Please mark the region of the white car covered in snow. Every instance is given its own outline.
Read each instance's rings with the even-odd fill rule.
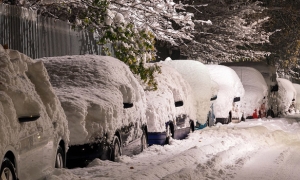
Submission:
[[[70,133],[70,146],[67,155],[67,167],[84,166],[89,162],[96,158],[116,161],[120,155],[130,155],[137,154],[147,147],[147,141],[146,100],[144,90],[125,63],[115,58],[107,56],[87,55],[79,55],[77,56],[66,56],[60,57],[42,58],[49,73],[50,79],[65,111],[67,117]]]
[[[296,91],[296,97],[295,101],[293,105],[295,109],[295,112],[298,113],[299,113],[300,109],[300,84],[293,83],[293,85]]]
[[[262,75],[263,76],[268,87],[268,95],[266,99],[267,101],[265,105],[265,107],[267,111],[267,116],[271,116],[274,117],[276,113],[277,115],[280,102],[278,102],[278,88],[277,75],[275,66],[269,65],[264,62],[258,62],[244,61],[242,62],[229,62],[221,63],[221,65],[229,66],[236,66],[251,67],[259,71]]]
[[[277,78],[278,84],[278,102],[281,102],[279,103],[278,112],[279,114],[277,115],[287,115],[289,111],[290,106],[293,105],[296,98],[297,93],[295,88],[291,81],[281,78]]]
[[[219,87],[217,98],[214,103],[214,110],[216,119],[216,123],[220,122],[226,124],[232,121],[237,122],[241,121],[242,115],[240,107],[240,100],[244,95],[244,89],[240,79],[234,70],[228,67],[221,65],[206,65],[209,71],[211,77],[213,81],[217,83]]]
[[[18,179],[42,179],[56,168],[61,168],[65,166],[65,157],[69,139],[69,134],[66,117],[58,99],[53,90],[48,78],[47,72],[42,62],[36,62],[25,55],[14,50],[4,49],[0,44],[0,138],[0,147],[1,169],[0,175],[1,179],[17,180]]]
[[[240,103],[241,107],[240,108],[244,118],[250,117],[254,115],[253,114],[255,111],[259,117],[265,117],[267,112],[266,111],[265,106],[267,99],[268,91],[268,87],[261,73],[255,69],[250,67],[236,66],[230,66],[236,73],[239,77],[243,85],[245,92],[244,96],[241,99]]]
[[[194,119],[198,121],[199,126],[206,126],[207,124],[211,103],[210,101],[216,94],[213,95],[212,90],[212,81],[208,70],[206,66],[200,62],[199,61],[191,60],[168,60],[163,62],[163,63],[167,64],[177,70],[182,76],[190,85],[192,89],[192,96],[193,106],[196,108],[195,111]]]
[[[154,91],[146,91],[147,105],[147,109],[146,116],[147,114],[148,136],[148,141],[149,145],[156,144],[162,145],[167,143],[168,144],[171,137],[175,139],[182,139],[186,137],[191,131],[194,131],[195,120],[196,118],[195,108],[193,102],[193,93],[191,87],[177,71],[173,68],[163,63],[157,63],[161,68],[161,73],[156,73],[155,78],[158,85],[158,89]]]

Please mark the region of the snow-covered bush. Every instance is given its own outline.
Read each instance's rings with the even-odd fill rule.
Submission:
[[[196,109],[196,120],[201,124],[205,124],[207,120],[207,115],[209,111],[210,107],[210,99],[212,96],[212,88],[210,75],[208,70],[206,66],[200,62],[199,61],[189,60],[173,60],[169,61],[163,61],[163,63],[167,64],[177,70],[182,76],[189,84],[192,87],[193,105]]]
[[[42,58],[49,73],[51,81],[65,111],[69,123],[70,135],[70,145],[78,145],[96,141],[95,138],[103,137],[107,133],[108,141],[111,141],[117,129],[120,129],[123,125],[127,125],[132,122],[139,127],[146,124],[146,101],[144,91],[142,87],[126,65],[121,61],[115,58],[107,56],[87,55],[80,55],[76,56],[69,56]],[[124,109],[122,103],[133,103],[133,107]],[[140,127],[138,135],[143,133]]]

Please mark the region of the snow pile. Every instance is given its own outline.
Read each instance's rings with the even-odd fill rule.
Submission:
[[[69,138],[69,134],[66,117],[59,101],[49,81],[49,78],[46,70],[42,62],[37,62],[15,50],[4,50],[0,44],[0,119],[1,117],[0,126],[0,139],[1,155],[8,144],[17,149],[19,148],[18,140],[29,136],[32,132],[36,132],[37,127],[43,127],[45,130],[52,129],[54,123],[56,124],[55,133],[64,139],[67,147]],[[40,118],[33,123],[25,123],[19,124],[18,117],[33,115],[40,115]]]
[[[112,140],[115,131],[123,125],[128,124],[132,122],[140,127],[146,123],[145,113],[146,109],[146,101],[144,91],[127,66],[119,60],[112,57],[92,55],[80,55],[76,56],[69,56],[42,58],[49,73],[51,81],[66,113],[69,124],[70,136],[70,145],[83,144],[94,141],[94,138],[102,137],[106,132],[109,140]],[[133,103],[133,107],[124,109],[122,103]],[[142,129],[138,133],[142,134]]]
[[[281,78],[277,78],[278,84],[278,96],[279,112],[284,113],[286,113],[291,105],[292,104],[292,100],[296,98],[296,90],[293,85],[289,80]]]
[[[240,103],[241,105],[241,111],[244,112],[244,117],[251,116],[252,116],[254,109],[259,109],[262,103],[266,103],[264,101],[264,97],[266,97],[268,92],[268,87],[261,73],[255,69],[250,67],[234,66],[229,67],[231,68],[236,72],[240,79],[243,85],[245,92],[245,93]]]
[[[196,109],[196,117],[197,121],[201,124],[205,124],[210,106],[210,99],[212,96],[212,90],[213,88],[211,84],[211,80],[209,72],[206,66],[200,62],[199,61],[189,60],[175,60],[171,61],[169,60],[162,62],[171,66],[179,72],[183,77],[190,85],[192,88],[193,104],[193,105]],[[214,87],[214,92],[216,91]]]
[[[176,116],[183,114],[187,114],[190,119],[195,120],[196,118],[196,111],[193,105],[193,101],[192,90],[189,84],[184,79],[176,70],[171,67],[167,65],[162,63],[157,63],[161,68],[161,73],[156,73],[155,78],[158,84],[158,89],[155,91],[146,91],[147,103],[147,112],[146,114],[147,118],[148,132],[163,132],[167,129],[165,123],[170,120],[174,120],[175,123]],[[175,107],[175,102],[183,100],[183,106],[179,107]],[[187,122],[186,127],[189,127],[189,121],[185,121]]]
[[[206,65],[209,71],[211,77],[213,81],[215,81],[219,86],[218,96],[214,103],[214,109],[216,118],[227,118],[228,116],[229,111],[231,111],[233,107],[233,100],[236,96],[237,97],[243,98],[245,92],[242,84],[238,76],[233,69],[230,68],[222,65]]]
[[[300,107],[300,85],[298,84],[293,83],[293,85],[296,91],[295,105],[296,111],[297,112],[299,113]]]

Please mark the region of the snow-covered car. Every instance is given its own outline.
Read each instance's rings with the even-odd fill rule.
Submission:
[[[206,65],[209,71],[211,77],[213,81],[217,83],[219,87],[217,98],[214,103],[214,108],[216,120],[216,124],[219,122],[225,124],[232,122],[239,122],[242,117],[240,106],[240,100],[243,96],[245,91],[241,82],[238,76],[234,70],[228,67],[221,65]]]
[[[279,107],[278,108],[278,115],[287,115],[291,106],[292,105],[293,105],[296,98],[297,93],[295,88],[291,81],[287,80],[289,79],[277,78],[278,86],[278,103]]]
[[[53,90],[48,78],[47,72],[41,61],[37,62],[15,50],[5,49],[0,44],[0,147],[1,169],[0,175],[1,179],[17,180],[18,179],[43,179],[56,168],[61,168],[65,167],[65,163],[66,151],[68,147],[69,138],[69,134],[66,117],[59,101]]]
[[[148,141],[149,145],[158,144],[162,145],[170,143],[170,138],[177,139],[182,139],[186,137],[190,132],[194,130],[196,114],[193,102],[193,95],[192,90],[188,82],[186,82],[182,76],[173,68],[163,63],[157,63],[161,68],[161,73],[156,73],[155,76],[158,85],[158,89],[154,91],[146,91],[147,105],[147,109],[146,113],[147,117],[148,133]]]
[[[163,61],[163,63],[167,64],[177,70],[182,76],[190,85],[192,89],[193,102],[193,106],[196,108],[195,113],[195,120],[197,120],[196,126],[199,127],[203,127],[207,126],[208,117],[212,114],[209,114],[210,110],[211,102],[210,100],[216,95],[212,95],[212,81],[208,70],[206,66],[200,62],[199,61],[191,60],[165,60],[167,61]]]
[[[296,98],[294,104],[295,112],[298,113],[299,113],[300,109],[300,84],[293,83],[293,85],[296,91]]]
[[[264,62],[258,62],[244,61],[242,62],[229,62],[221,63],[221,65],[230,66],[238,66],[251,67],[259,71],[262,75],[263,76],[268,87],[268,93],[267,100],[265,106],[265,107],[267,111],[267,116],[272,116],[273,118],[275,114],[278,114],[279,107],[278,96],[278,89],[277,74],[275,66],[269,65]]]
[[[266,98],[268,94],[268,87],[261,73],[255,69],[251,67],[235,66],[230,66],[236,73],[239,77],[243,85],[245,92],[244,96],[242,97],[240,102],[241,106],[240,108],[244,118],[251,117],[253,118],[253,113],[256,112],[258,117],[265,117],[267,112],[266,113],[265,105],[267,100]]]
[[[87,55],[79,55],[77,56],[67,56],[46,58],[42,58],[49,73],[50,80],[60,100],[67,117],[70,133],[70,146],[67,155],[67,167],[84,166],[89,162],[96,158],[107,160],[117,161],[120,155],[130,155],[137,154],[144,150],[147,146],[147,138],[146,101],[144,90],[125,63],[115,58],[107,56]]]

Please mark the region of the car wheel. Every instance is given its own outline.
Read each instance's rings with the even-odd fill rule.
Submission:
[[[5,158],[2,163],[1,168],[1,180],[17,180],[14,166],[10,160],[6,158]]]
[[[141,143],[142,147],[141,148],[141,152],[145,150],[148,146],[148,143],[146,133],[144,130],[143,133],[141,140]]]
[[[194,122],[192,120],[190,123],[190,133],[194,132],[195,128],[194,126]]]
[[[120,141],[118,137],[116,136],[115,135],[113,142],[113,148],[111,160],[114,161],[118,161],[118,160],[121,155],[121,150]]]
[[[63,150],[59,145],[56,155],[55,168],[62,168],[66,167],[64,165],[64,154]]]

